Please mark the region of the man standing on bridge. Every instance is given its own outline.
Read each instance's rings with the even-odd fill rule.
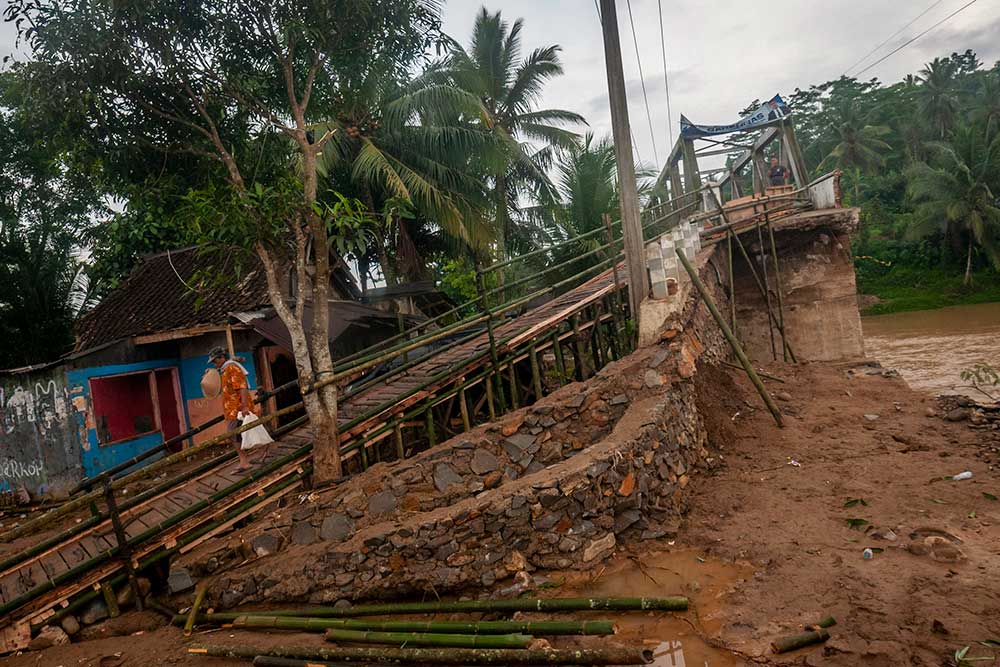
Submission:
[[[787,185],[789,180],[789,173],[787,168],[779,163],[778,157],[771,157],[771,165],[768,174],[768,179],[769,185],[773,187]]]
[[[246,414],[250,413],[250,403],[246,369],[237,361],[229,359],[229,355],[223,347],[215,347],[209,353],[210,363],[220,371],[221,377],[221,393],[223,404],[223,411],[225,423],[229,431],[236,430],[242,423],[239,418],[239,413]],[[251,469],[251,463],[246,452],[242,447],[242,439],[240,434],[235,434],[232,439],[239,458],[239,464],[235,471],[242,472]]]

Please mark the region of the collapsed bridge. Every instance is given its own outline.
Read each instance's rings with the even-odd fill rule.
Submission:
[[[693,258],[703,244],[715,247],[713,256],[726,261],[699,265],[728,295],[730,320],[757,359],[790,353],[804,359],[843,355],[860,345],[845,298],[854,291],[852,267],[844,262],[845,235],[857,213],[840,207],[836,174],[811,182],[740,197],[738,168],[702,185],[697,172],[697,151],[682,140],[664,173],[677,194],[648,208],[642,221],[653,296],[644,303],[643,331],[632,328],[619,237],[614,224],[481,270],[477,298],[379,345],[340,361],[334,381],[346,387],[339,413],[341,455],[347,467],[358,472],[379,461],[405,458],[514,409],[534,403],[569,381],[586,379],[608,363],[626,356],[641,341],[656,340],[667,314],[683,306],[677,287],[683,276],[668,257],[679,248]],[[308,478],[312,434],[301,418],[276,431],[277,445],[267,463],[248,474],[235,472],[235,453],[226,453],[174,475],[127,499],[113,493],[129,484],[171,470],[169,466],[225,440],[223,435],[124,475],[101,478],[106,488],[86,491],[58,509],[1,536],[9,541],[94,505],[92,516],[0,563],[0,613],[5,651],[23,647],[35,630],[101,597],[110,598],[142,572],[189,551],[278,499],[302,488]],[[768,127],[752,145],[760,153],[781,133]],[[679,159],[684,159],[686,188],[680,185]],[[278,419],[282,410],[263,416],[265,423]],[[830,318],[832,303],[844,311]],[[752,154],[741,166],[759,164]],[[436,348],[431,344],[446,338],[450,344]],[[828,271],[816,278],[816,263]]]

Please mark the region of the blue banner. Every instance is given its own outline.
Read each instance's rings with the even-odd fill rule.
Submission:
[[[783,118],[791,115],[791,109],[782,99],[779,94],[762,104],[758,108],[735,123],[728,125],[702,125],[694,124],[683,115],[681,115],[681,136],[688,139],[752,130],[779,122]]]

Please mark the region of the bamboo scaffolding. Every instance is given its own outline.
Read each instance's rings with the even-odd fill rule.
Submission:
[[[683,249],[677,247],[675,251],[695,287],[725,336],[743,368],[751,380],[779,427],[783,427],[783,421],[780,412],[762,383],[735,337],[729,328],[697,273],[687,258]]]

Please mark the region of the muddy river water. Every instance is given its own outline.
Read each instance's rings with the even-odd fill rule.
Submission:
[[[881,361],[883,366],[897,369],[913,389],[934,394],[959,393],[982,399],[982,395],[965,387],[966,383],[960,378],[961,371],[978,363],[987,363],[996,368],[1000,367],[1000,303],[989,303],[866,317],[862,318],[867,357]]]

